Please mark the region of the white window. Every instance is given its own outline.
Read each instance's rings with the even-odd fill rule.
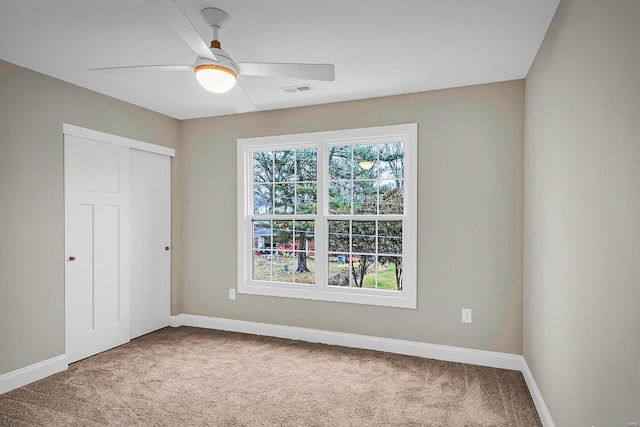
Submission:
[[[417,124],[406,124],[380,127],[242,139],[238,139],[238,292],[242,293],[411,308],[416,308],[416,226]]]

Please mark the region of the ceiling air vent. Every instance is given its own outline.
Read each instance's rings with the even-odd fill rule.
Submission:
[[[289,93],[293,93],[311,91],[312,87],[309,85],[300,85],[298,86],[294,86],[279,88],[283,91]]]

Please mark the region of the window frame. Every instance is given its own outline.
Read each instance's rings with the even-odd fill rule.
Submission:
[[[237,291],[241,294],[246,294],[350,303],[416,309],[417,305],[417,123],[353,129],[237,139],[237,196],[238,222],[237,226],[238,246],[237,272],[238,276]],[[404,214],[372,214],[368,215],[352,214],[329,214],[329,182],[327,162],[329,148],[338,145],[353,145],[391,142],[392,139],[404,141]],[[402,252],[403,264],[403,284],[402,291],[332,286],[328,285],[328,221],[344,219],[363,221],[402,220],[403,233]],[[296,215],[255,215],[253,211],[253,152],[299,149],[317,147],[317,177],[316,214]],[[252,223],[253,219],[311,220],[315,221],[314,229],[315,259],[315,284],[260,282],[252,279],[253,261],[253,231]]]

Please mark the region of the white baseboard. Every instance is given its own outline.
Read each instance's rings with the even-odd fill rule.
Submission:
[[[522,359],[522,367],[521,371],[524,377],[531,395],[540,418],[544,427],[555,427],[555,424],[547,407],[540,391],[524,357]]]
[[[0,394],[2,394],[22,386],[62,371],[66,370],[68,367],[66,355],[60,355],[8,373],[0,375]]]
[[[278,325],[184,314],[171,317],[170,327],[189,326],[261,335],[326,344],[381,351],[447,361],[458,362],[514,370],[521,370],[523,359],[520,355],[479,350],[409,341],[354,334]]]
[[[170,326],[174,327],[183,326],[188,326],[269,336],[318,343],[381,351],[447,361],[514,370],[522,372],[544,427],[555,427],[554,423],[524,357],[520,355],[432,344],[354,334],[287,326],[185,314],[170,317]]]

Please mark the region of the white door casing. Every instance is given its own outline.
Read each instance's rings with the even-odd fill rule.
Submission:
[[[130,216],[129,169],[129,148],[94,141],[72,135],[65,135],[64,141],[65,171],[65,327],[67,359],[71,363],[129,341],[129,258],[129,220]]]

